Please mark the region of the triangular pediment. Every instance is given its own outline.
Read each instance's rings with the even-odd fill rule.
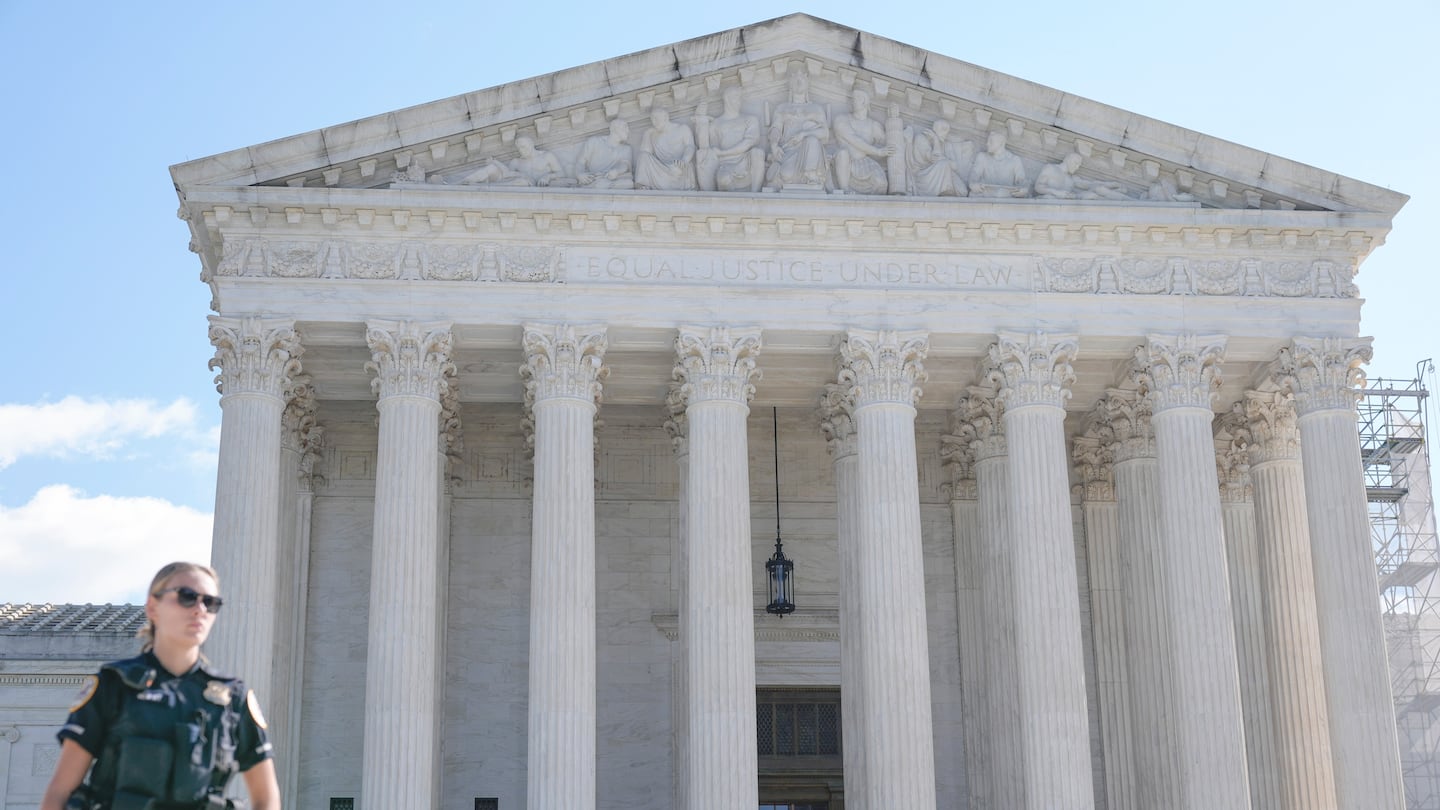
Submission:
[[[1248,209],[1360,211],[1392,215],[1408,199],[1401,194],[806,15],[797,14],[254,146],[171,167],[179,192],[198,186],[268,186],[318,188],[406,188],[420,183],[470,189],[544,185],[557,192],[623,191],[627,182],[586,182],[600,160],[586,150],[602,149],[615,121],[626,122],[632,184],[640,188],[726,193],[806,192],[1034,199],[1066,195],[1122,203]],[[660,110],[680,132],[667,139],[679,155],[687,138],[723,156],[666,174],[670,156],[653,130],[665,128],[653,119]],[[746,127],[737,118],[756,123],[761,130],[754,167],[740,155],[724,156],[725,140]],[[975,169],[989,151],[1017,172],[1015,193]],[[861,90],[871,106],[857,126],[877,154],[843,144],[857,129],[852,104]],[[804,147],[787,145],[786,116],[799,128],[812,125],[825,131]],[[797,74],[803,74],[806,107],[797,110]],[[739,89],[739,108],[726,111],[726,90]],[[795,168],[819,155],[820,173]],[[997,134],[1004,137],[1001,153],[986,147]],[[717,159],[726,178],[715,183]]]

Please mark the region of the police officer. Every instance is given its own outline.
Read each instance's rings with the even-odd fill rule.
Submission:
[[[199,653],[222,603],[216,573],[207,566],[179,561],[163,567],[153,579],[145,605],[147,624],[140,634],[144,642],[140,656],[106,664],[81,693],[58,737],[62,746],[56,770],[42,800],[41,810],[219,810],[235,806],[224,799],[225,785],[236,772],[242,773],[254,810],[281,810],[279,791],[264,719],[254,695],[236,678],[216,671]]]

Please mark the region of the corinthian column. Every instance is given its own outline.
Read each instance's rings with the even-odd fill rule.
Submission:
[[[864,644],[860,598],[860,534],[861,506],[857,488],[858,447],[852,401],[844,385],[828,384],[820,402],[821,425],[832,460],[836,492],[837,530],[840,570],[840,626],[842,739],[848,741],[843,747],[843,764],[846,805],[855,810],[866,810],[866,800],[864,712],[865,692],[863,680]]]
[[[688,726],[689,685],[686,595],[688,591],[688,515],[687,498],[689,471],[688,428],[683,394],[679,383],[673,383],[667,393],[665,429],[670,437],[678,468],[678,496],[677,535],[672,552],[678,562],[678,636],[673,660],[675,693],[672,699],[672,748],[674,759],[672,771],[672,802],[675,810],[687,810],[688,758],[689,735]]]
[[[267,698],[269,733],[279,751],[298,751],[300,747],[300,724],[306,641],[305,626],[308,598],[311,522],[317,462],[324,442],[325,429],[316,422],[317,402],[313,385],[303,375],[293,379],[282,418],[282,456],[279,554],[274,576],[277,593],[275,635],[277,659],[271,682],[273,697]],[[275,763],[284,803],[297,806],[299,788],[296,761]]]
[[[1160,517],[1158,471],[1151,411],[1147,400],[1132,391],[1110,389],[1097,406],[1096,418],[1106,431],[1114,464],[1122,559],[1121,586],[1124,594],[1126,645],[1129,669],[1132,750],[1134,755],[1135,799],[1139,808],[1179,807],[1179,764],[1171,730],[1178,705],[1175,701],[1171,627],[1167,607],[1168,589],[1162,557],[1164,535]]]
[[[1017,594],[1025,590],[1019,582],[1009,515],[1010,465],[1002,418],[1003,409],[994,387],[974,386],[960,399],[955,415],[956,436],[973,460],[976,492],[975,516],[978,548],[975,555],[979,576],[979,622],[983,629],[982,679],[984,703],[981,709],[986,736],[971,738],[988,751],[988,772],[979,776],[988,783],[990,800],[975,807],[1022,808],[1025,788],[1020,720],[1021,710],[1016,671],[1015,604]],[[981,377],[986,378],[989,372],[982,366]]]
[[[1272,712],[1267,659],[1270,648],[1266,638],[1261,570],[1249,458],[1251,434],[1243,403],[1235,403],[1230,410],[1215,419],[1216,455],[1236,642],[1238,671],[1243,711],[1252,807],[1256,810],[1274,810],[1281,807],[1280,768],[1276,761],[1274,720]]]
[[[1296,398],[1307,506],[1338,805],[1343,810],[1400,810],[1405,804],[1383,628],[1378,602],[1378,583],[1370,541],[1367,504],[1356,421],[1356,388],[1364,383],[1360,366],[1372,356],[1367,340],[1297,338],[1278,360],[1276,373]]]
[[[864,649],[863,663],[866,807],[934,810],[936,801],[927,624],[914,422],[928,340],[924,333],[850,331],[841,344],[841,381],[853,401],[858,453],[856,491],[861,504],[858,524],[860,626]]]
[[[1250,456],[1259,542],[1265,624],[1269,641],[1268,668],[1283,807],[1289,810],[1325,810],[1336,807],[1328,720],[1315,601],[1315,586],[1296,417],[1290,395],[1251,392],[1246,395],[1245,406],[1252,438]]]
[[[1095,661],[1106,794],[1109,810],[1135,810],[1140,807],[1136,800],[1128,657],[1126,646],[1126,611],[1124,586],[1124,548],[1114,476],[1112,432],[1103,420],[1093,420],[1083,435],[1075,437],[1072,452],[1082,491],[1084,524],[1090,579],[1091,624]]]
[[[530,620],[527,807],[533,810],[585,810],[596,805],[596,676],[594,422],[605,369],[602,364],[606,345],[605,329],[561,325],[525,325],[522,337],[526,360],[520,371],[526,382],[526,402],[534,420],[534,475]]]
[[[401,321],[369,321],[366,336],[373,358],[365,367],[376,375],[371,387],[378,393],[379,426],[369,612],[362,792],[363,808],[406,808],[432,800],[437,737],[436,680],[437,573],[439,541],[440,466],[437,459],[441,398],[453,373],[450,324]]]
[[[967,399],[962,398],[956,410],[951,412],[949,434],[942,436],[940,453],[947,475],[950,493],[955,560],[962,723],[968,807],[993,807],[992,742],[986,669],[987,622],[984,593],[984,534],[980,524],[976,456],[970,446]]]
[[[1190,810],[1240,810],[1250,808],[1243,721],[1213,439],[1211,402],[1219,381],[1217,366],[1226,344],[1223,337],[1186,335],[1177,337],[1153,336],[1137,351],[1136,364],[1153,413],[1164,546],[1159,551],[1166,597],[1173,662],[1172,744],[1181,763],[1179,808]]]
[[[1024,808],[1031,810],[1069,810],[1094,807],[1089,728],[1075,553],[1064,430],[1064,404],[1074,377],[1070,364],[1078,348],[1076,338],[1035,333],[1000,333],[988,354],[998,374],[1011,469],[1009,507],[1011,540],[1016,561],[1024,560],[1027,592],[1035,596],[1014,595],[1016,665],[1024,788]]]
[[[760,330],[682,327],[676,341],[677,364],[675,372],[686,407],[689,453],[686,491],[687,533],[687,575],[683,626],[689,682],[687,810],[751,810],[758,796],[751,535],[746,422],[760,346]]]
[[[290,319],[210,317],[209,337],[216,350],[209,368],[218,370],[217,389],[221,394],[222,424],[215,504],[211,562],[222,580],[230,610],[209,639],[209,649],[221,666],[243,668],[248,682],[263,700],[273,700],[272,677],[276,607],[280,600],[275,577],[279,557],[282,412],[303,350]]]

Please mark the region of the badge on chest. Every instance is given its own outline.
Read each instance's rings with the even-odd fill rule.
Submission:
[[[232,695],[231,689],[227,683],[221,681],[211,680],[204,689],[203,695],[204,699],[218,706],[227,706],[231,703]]]

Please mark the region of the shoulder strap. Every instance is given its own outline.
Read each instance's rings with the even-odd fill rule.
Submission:
[[[137,691],[146,689],[153,685],[156,678],[156,672],[148,663],[144,657],[136,657],[108,663],[102,667],[102,672],[108,670],[115,673],[126,686]]]

